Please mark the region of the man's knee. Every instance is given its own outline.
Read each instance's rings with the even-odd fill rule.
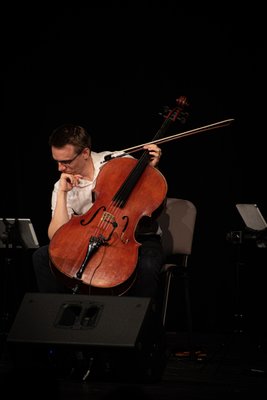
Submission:
[[[32,260],[34,268],[40,264],[40,262],[48,260],[48,246],[42,246],[35,250],[32,255]]]

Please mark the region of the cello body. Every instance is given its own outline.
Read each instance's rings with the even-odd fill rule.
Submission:
[[[114,159],[103,165],[98,176],[94,192],[95,201],[93,205],[85,214],[78,216],[74,215],[67,223],[60,227],[51,240],[49,247],[50,264],[53,272],[70,288],[75,292],[95,294],[104,292],[119,295],[125,293],[133,284],[135,277],[135,271],[138,259],[138,249],[140,245],[135,238],[136,229],[142,217],[150,217],[161,205],[167,194],[167,184],[165,178],[158,169],[147,165],[136,175],[136,170],[140,166],[135,158],[120,158]]]

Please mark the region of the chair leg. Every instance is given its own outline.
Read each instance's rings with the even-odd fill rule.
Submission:
[[[190,355],[190,358],[195,358],[195,354],[193,338],[193,327],[192,316],[191,303],[189,285],[189,277],[186,271],[184,271],[181,277],[183,281],[184,288],[185,308],[187,328],[188,338],[188,343]],[[168,306],[170,291],[172,275],[174,273],[172,270],[168,270],[165,274],[165,278],[163,294],[162,311],[162,324],[165,329]]]
[[[187,324],[188,336],[188,340],[190,355],[190,357],[195,357],[194,345],[193,340],[193,328],[192,317],[191,302],[189,290],[189,278],[186,272],[185,272],[183,277],[184,283],[185,302],[186,312]]]
[[[166,323],[166,318],[168,306],[169,297],[171,278],[172,273],[171,271],[167,271],[165,274],[165,279],[163,295],[162,306],[162,322],[164,328]]]

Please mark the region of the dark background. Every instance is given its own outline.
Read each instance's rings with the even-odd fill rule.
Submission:
[[[232,329],[236,309],[237,281],[236,249],[226,238],[228,232],[245,228],[235,208],[236,202],[252,202],[258,204],[263,214],[267,217],[265,147],[265,46],[265,23],[262,10],[256,7],[235,12],[226,6],[207,13],[194,9],[189,12],[166,1],[144,6],[121,6],[111,2],[107,7],[79,6],[50,6],[46,4],[6,6],[2,9],[1,26],[1,75],[4,86],[1,131],[1,217],[31,217],[41,245],[47,243],[47,228],[50,218],[50,197],[54,182],[59,177],[56,168],[52,162],[48,145],[48,136],[55,127],[66,122],[73,122],[83,125],[92,131],[94,151],[119,150],[151,141],[163,122],[161,114],[164,106],[174,107],[176,98],[187,96],[189,117],[184,125],[177,121],[168,130],[168,135],[231,118],[236,119],[230,126],[162,144],[163,154],[160,167],[168,182],[168,196],[188,199],[195,203],[198,212],[192,260],[192,291],[195,329]],[[264,277],[267,250],[254,247],[250,259],[242,268],[242,311],[259,315],[257,322],[261,324],[265,310]]]

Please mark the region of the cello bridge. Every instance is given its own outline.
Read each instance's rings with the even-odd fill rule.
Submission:
[[[106,222],[112,224],[112,225],[114,228],[117,227],[117,223],[116,223],[114,215],[112,215],[112,214],[108,212],[104,212],[101,219],[102,222]]]

